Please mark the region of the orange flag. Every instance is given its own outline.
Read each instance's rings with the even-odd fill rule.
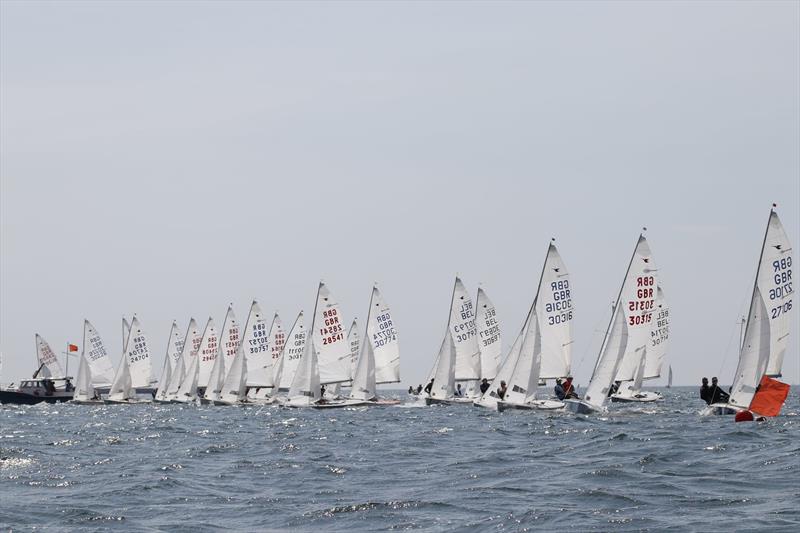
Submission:
[[[789,385],[763,375],[758,390],[754,396],[749,407],[750,410],[759,415],[772,417],[778,416],[783,405],[788,395],[790,387]]]
[[[73,344],[69,344],[69,352],[77,352],[79,348],[78,347],[78,346]]]

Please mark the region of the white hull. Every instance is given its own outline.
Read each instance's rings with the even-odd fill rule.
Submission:
[[[663,399],[662,395],[656,392],[648,391],[640,391],[637,393],[632,395],[628,395],[617,393],[613,394],[611,397],[612,402],[643,403],[658,401]]]
[[[607,412],[605,408],[599,408],[582,400],[567,399],[564,402],[566,409],[576,414],[598,414]]]
[[[702,416],[717,416],[734,415],[740,412],[746,410],[742,408],[725,403],[716,403],[710,405],[700,412]]]
[[[522,410],[553,410],[565,408],[565,403],[558,400],[534,400],[534,401],[522,404],[502,401],[497,403],[498,411],[502,412],[509,409]]]
[[[480,398],[472,402],[475,407],[485,408],[491,410],[500,411],[498,406],[499,402],[496,398],[490,397]]]

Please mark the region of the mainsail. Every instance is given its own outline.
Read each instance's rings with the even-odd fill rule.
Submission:
[[[306,343],[294,376],[291,383],[287,397],[287,404],[297,406],[306,406],[317,402],[321,397],[321,389],[319,368],[317,352],[313,334],[307,343]]]
[[[459,277],[456,277],[452,294],[448,326],[448,330],[451,334],[456,354],[455,367],[455,380],[478,380],[481,375],[481,365],[474,306],[468,292]]]
[[[368,341],[363,343],[358,361],[356,370],[354,374],[352,386],[350,394],[350,398],[356,400],[373,400],[376,396],[376,387],[375,358],[372,343]]]
[[[64,374],[60,364],[57,359],[55,354],[47,342],[38,334],[36,334],[36,339],[37,359],[40,366],[39,375],[43,377],[63,378]]]
[[[748,408],[764,375],[777,377],[781,375],[782,364],[786,349],[791,321],[793,288],[792,283],[792,248],[777,213],[771,210],[759,260],[739,361],[731,390],[730,404],[744,408]]]
[[[534,304],[539,323],[542,349],[540,379],[552,379],[570,376],[572,357],[571,352],[573,340],[572,334],[573,312],[571,280],[566,267],[554,243],[552,241],[548,247]]]
[[[126,342],[126,348],[124,357],[127,361],[129,368],[131,383],[133,388],[144,387],[149,387],[154,380],[152,372],[152,360],[150,354],[147,337],[137,317],[134,316],[130,326],[130,332],[128,340]]]
[[[643,377],[644,380],[653,379],[660,377],[663,364],[667,352],[670,328],[669,327],[669,308],[665,299],[662,288],[658,287],[657,292],[654,322],[650,334],[648,345]]]
[[[84,325],[83,348],[82,354],[85,358],[89,367],[92,378],[94,384],[101,386],[108,386],[114,378],[114,369],[111,360],[107,353],[101,338],[95,329],[88,320],[84,320]]]
[[[315,346],[318,351],[320,383],[324,384],[348,382],[351,378],[350,365],[350,347],[346,335],[344,321],[338,304],[331,294],[325,283],[320,281],[314,315],[312,319],[313,328],[312,333]]]
[[[270,338],[272,334],[267,328],[266,320],[258,303],[254,300],[251,305],[243,332],[241,344],[247,360],[247,385],[254,387],[272,387],[274,360],[270,349],[271,347]],[[273,320],[272,330],[277,326],[281,328],[277,313]]]
[[[213,319],[209,318],[205,327],[199,347],[197,351],[198,365],[198,372],[197,383],[204,387],[209,381],[216,357],[219,350],[219,337]]]
[[[488,297],[483,289],[479,287],[476,300],[477,308],[477,330],[479,343],[480,355],[481,378],[492,380],[496,375],[502,351],[502,345],[500,329],[495,306]]]
[[[374,285],[371,294],[364,344],[371,344],[374,355],[376,384],[400,383],[400,352],[397,332],[390,309],[377,286]]]
[[[448,329],[439,351],[437,359],[437,363],[434,374],[434,383],[430,395],[433,398],[444,400],[451,400],[454,396],[455,382],[454,377],[455,365],[457,356],[456,351],[455,344],[449,329]]]
[[[227,372],[233,360],[237,353],[240,342],[240,327],[233,310],[232,303],[227,310],[220,336],[220,350],[223,355],[221,368],[223,375]]]
[[[274,379],[274,385],[277,389],[278,394],[288,392],[295,374],[298,364],[305,350],[306,338],[306,333],[303,322],[303,312],[301,311],[295,321],[288,335],[275,368]]]

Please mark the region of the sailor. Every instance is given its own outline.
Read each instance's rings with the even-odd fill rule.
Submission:
[[[558,400],[563,400],[565,397],[565,392],[560,378],[556,378],[556,384],[554,388],[554,393]]]
[[[712,377],[712,383],[710,388],[711,392],[711,399],[710,403],[727,403],[729,400],[729,394],[724,391],[718,384],[718,381],[717,377]]]
[[[457,397],[462,397],[463,395],[463,394],[460,382],[458,385],[457,383],[457,389],[455,390],[454,395]]]
[[[424,389],[424,390],[427,394],[431,394],[432,389],[434,381],[434,379],[432,378],[429,383],[428,383]]]
[[[621,381],[614,381],[614,383],[610,386],[608,394],[608,398],[609,397],[618,392]]]
[[[480,386],[480,390],[482,394],[486,393],[486,392],[490,387],[490,385],[487,378],[483,378],[482,382]]]
[[[579,399],[579,398],[572,384],[573,378],[569,375],[563,385],[565,393],[565,398],[570,399]]]
[[[416,391],[417,396],[418,395],[422,392],[423,388],[423,387],[420,383]]]
[[[414,393],[414,389],[413,386],[409,386],[408,390],[408,394],[411,395],[415,394]]]
[[[498,388],[497,393],[498,397],[502,400],[505,396],[507,391],[507,386],[505,381],[501,381],[500,387]]]
[[[708,380],[705,376],[702,379],[702,385],[700,389],[700,398],[708,404],[711,405],[711,390],[708,384]]]
[[[325,395],[326,390],[325,385],[321,385],[321,397],[324,397]]]

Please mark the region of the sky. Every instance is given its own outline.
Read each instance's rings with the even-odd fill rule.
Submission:
[[[796,2],[469,2],[292,3],[270,2],[4,2],[0,3],[0,349],[4,361],[0,382],[16,381],[34,372],[37,331],[59,352],[69,342],[82,345],[84,317],[101,333],[115,363],[121,356],[121,318],[137,313],[154,346],[154,373],[159,373],[171,322],[222,320],[230,302],[242,322],[254,297],[268,314],[278,309],[287,326],[301,309],[312,312],[318,281],[324,278],[347,317],[365,317],[373,281],[378,283],[393,313],[400,341],[402,386],[421,383],[432,365],[446,328],[454,275],[459,274],[473,295],[480,283],[496,305],[506,352],[533,299],[549,239],[554,238],[571,275],[575,310],[573,372],[579,385],[588,382],[608,319],[639,232],[645,226],[671,313],[670,363],[678,386],[716,375],[729,384],[737,363],[738,319],[746,313],[769,209],[774,201],[792,243],[800,239],[800,4]],[[800,382],[797,312],[783,369],[786,382]]]

